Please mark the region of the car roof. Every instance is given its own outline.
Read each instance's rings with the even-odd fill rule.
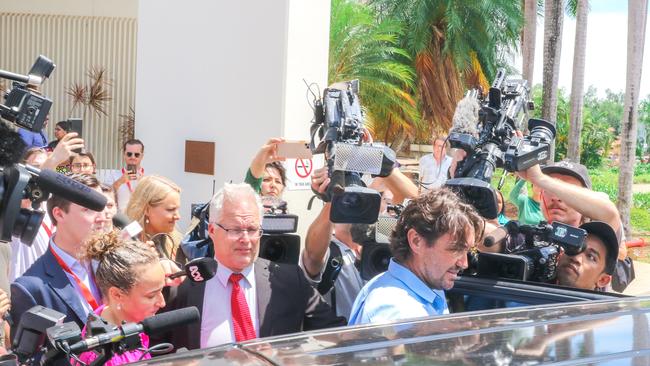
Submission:
[[[650,312],[650,297],[630,298],[613,299],[509,308],[445,315],[381,324],[345,327],[266,338],[207,349],[187,352],[150,360],[146,364],[182,365],[191,364],[250,365],[317,365],[350,364],[385,365],[402,364],[428,364],[447,365],[470,364],[480,365],[495,364],[622,364],[650,364],[650,327],[648,323]]]

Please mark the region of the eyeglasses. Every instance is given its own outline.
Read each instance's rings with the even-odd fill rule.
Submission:
[[[70,165],[73,169],[82,170],[80,169],[85,169],[94,168],[94,166],[93,164],[83,163],[74,163]]]
[[[261,228],[255,229],[228,229],[220,224],[215,222],[214,224],[226,232],[229,239],[235,240],[240,238],[246,233],[249,239],[257,239],[263,234],[263,230]]]
[[[136,156],[134,157],[139,158],[141,155],[141,153],[126,152],[127,157],[129,157]]]

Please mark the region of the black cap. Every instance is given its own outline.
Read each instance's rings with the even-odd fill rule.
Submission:
[[[604,222],[596,221],[591,221],[580,226],[580,228],[585,230],[589,234],[596,236],[604,243],[607,251],[606,255],[605,270],[606,273],[612,275],[614,272],[616,266],[619,250],[619,242],[616,234],[612,227]]]
[[[585,188],[592,189],[592,184],[587,169],[584,165],[566,160],[561,161],[553,163],[543,167],[542,172],[546,174],[550,174],[555,173],[572,176],[578,179],[582,184]]]

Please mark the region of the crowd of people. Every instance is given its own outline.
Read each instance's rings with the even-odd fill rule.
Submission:
[[[41,208],[48,211],[33,243],[24,243],[17,237],[6,248],[7,276],[0,279],[0,313],[10,312],[14,334],[23,314],[36,304],[64,313],[66,318],[84,328],[88,317],[100,317],[116,327],[124,322],[138,322],[157,313],[196,305],[201,315],[200,321],[151,339],[144,333],[140,339],[145,348],[152,342],[170,342],[177,348],[197,349],[257,338],[330,327],[383,322],[449,313],[445,291],[452,288],[460,273],[468,267],[468,251],[504,251],[500,245],[484,246],[482,238],[511,219],[534,225],[541,221],[560,222],[586,230],[586,249],[574,255],[560,254],[555,284],[589,290],[622,290],[633,278],[632,260],[627,256],[619,214],[614,204],[605,196],[593,191],[587,170],[583,165],[564,161],[541,167],[537,165],[518,173],[519,180],[507,199],[518,208],[518,217],[507,217],[504,208],[508,204],[500,192],[500,218],[489,221],[444,185],[460,155],[448,155],[444,137],[433,136],[433,154],[420,160],[422,190],[396,166],[385,176],[375,178],[367,185],[381,193],[383,214],[390,205],[408,200],[390,236],[391,258],[386,271],[369,280],[362,277],[359,265],[364,248],[357,224],[330,222],[331,202],[325,202],[308,230],[298,264],[276,263],[259,257],[263,214],[281,199],[288,180],[277,148],[285,139],[275,137],[264,144],[253,158],[240,183],[225,184],[209,201],[207,233],[214,258],[218,263],[216,275],[203,283],[170,277],[197,252],[182,250],[182,236],[177,227],[182,191],[168,178],[146,173],[142,165],[145,149],[142,140],[127,140],[122,147],[124,166],[101,181],[96,177],[96,159],[74,132],[66,134],[66,124],[56,125],[54,142],[48,144],[44,137],[25,151],[23,162],[44,169],[55,169],[107,197],[105,210],[96,212],[53,194]],[[125,238],[111,221],[118,212],[139,223],[143,231],[134,238]],[[331,181],[326,166],[312,172],[312,191],[325,198]],[[133,350],[109,360],[114,366],[150,356]],[[97,356],[89,351],[73,361],[90,362]],[[335,274],[330,271],[334,260],[341,265]],[[532,196],[526,190],[526,184],[532,184]]]

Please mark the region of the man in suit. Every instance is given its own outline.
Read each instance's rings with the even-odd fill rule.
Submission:
[[[50,238],[48,250],[20,277],[11,284],[11,298],[12,302],[11,313],[14,323],[12,330],[13,337],[23,313],[38,304],[66,314],[65,322],[74,321],[82,328],[89,313],[101,304],[101,295],[94,281],[91,269],[91,264],[81,258],[82,246],[96,226],[103,226],[103,214],[73,203],[58,195],[54,195],[47,201],[47,210],[56,231]],[[101,193],[99,181],[93,176],[82,174],[71,175],[71,178],[92,188]]]
[[[271,262],[258,257],[263,207],[259,198],[248,184],[227,184],[211,199],[208,231],[214,245],[215,258],[219,264],[216,276],[206,282],[194,283],[187,280],[177,288],[172,288],[166,310],[197,306],[202,314],[200,322],[175,330],[169,338],[175,346],[192,349],[209,347],[221,344],[257,338],[336,326],[345,325],[345,319],[337,317],[332,309],[309,283],[298,266]]]

